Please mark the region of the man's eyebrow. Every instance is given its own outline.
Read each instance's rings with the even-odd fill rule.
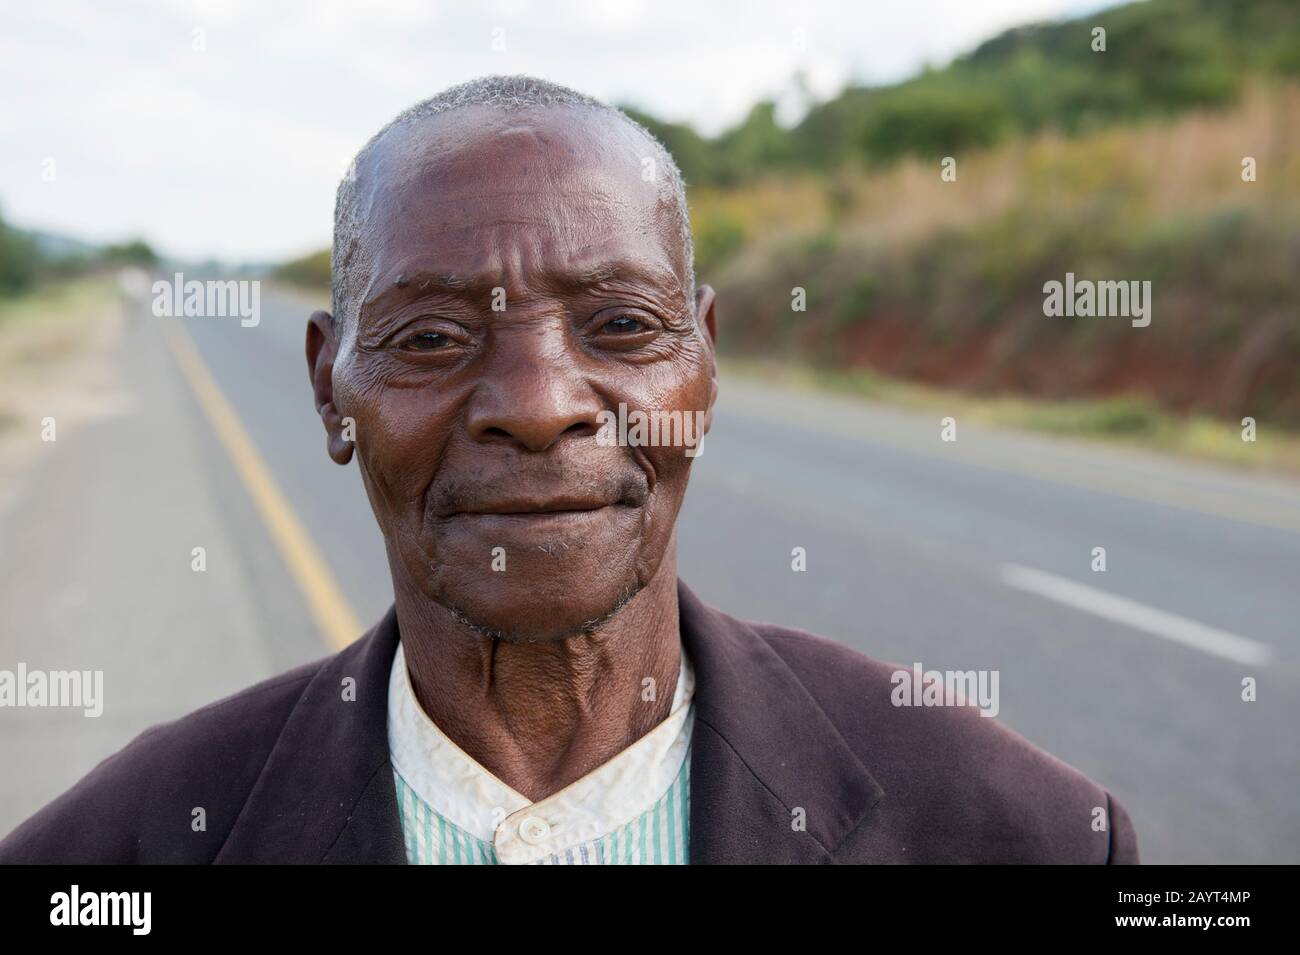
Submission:
[[[617,281],[645,281],[673,285],[680,283],[678,277],[670,270],[637,261],[614,260],[569,272],[548,275],[548,281],[561,288],[581,289],[606,284]]]
[[[459,292],[470,288],[474,283],[464,275],[450,272],[423,271],[397,276],[392,283],[393,287],[417,293],[433,290],[434,291]]]
[[[603,263],[572,275],[569,280],[576,284],[589,285],[596,285],[611,281],[619,277],[629,270],[618,264],[614,263]]]
[[[362,308],[373,307],[387,300],[401,301],[426,293],[439,293],[461,295],[474,286],[471,280],[463,275],[451,272],[422,270],[400,273],[384,285],[373,287],[362,303]]]

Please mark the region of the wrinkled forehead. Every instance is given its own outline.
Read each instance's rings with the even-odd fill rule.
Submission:
[[[394,128],[372,149],[358,169],[364,242],[371,269],[363,301],[406,271],[434,271],[459,274],[500,273],[506,280],[528,283],[553,271],[580,272],[608,261],[642,262],[647,272],[685,278],[684,251],[674,215],[673,192],[651,140],[616,115],[587,107],[553,106],[506,112],[478,106],[459,109]]]

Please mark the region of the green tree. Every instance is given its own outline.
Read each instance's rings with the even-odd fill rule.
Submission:
[[[41,258],[35,242],[31,237],[12,228],[0,216],[0,295],[11,295],[23,291],[34,283],[41,267]]]

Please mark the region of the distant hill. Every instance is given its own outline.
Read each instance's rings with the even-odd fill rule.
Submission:
[[[99,245],[43,230],[21,229],[9,224],[0,215],[0,297],[20,294],[42,282],[69,278],[93,270],[124,265],[153,266],[158,260],[156,253],[144,240],[136,239],[116,244]]]
[[[102,246],[64,235],[37,230],[16,229],[16,231],[30,239],[39,255],[49,259],[92,258],[103,252]]]
[[[330,249],[324,249],[281,264],[274,269],[271,274],[275,278],[305,287],[317,289],[329,289],[331,272]]]
[[[1300,3],[1295,0],[1152,0],[1124,5],[1076,19],[1018,27],[994,37],[942,69],[929,70],[900,84],[882,87],[850,87],[832,99],[815,105],[792,130],[777,124],[773,102],[758,103],[742,123],[709,140],[685,124],[664,123],[634,108],[624,107],[663,140],[676,157],[690,186],[730,186],[774,170],[831,168],[846,161],[880,164],[908,155],[936,157],[995,144],[1010,136],[1052,128],[1075,134],[1115,122],[1233,103],[1252,76],[1300,76]],[[1093,28],[1105,29],[1105,52],[1093,51]]]

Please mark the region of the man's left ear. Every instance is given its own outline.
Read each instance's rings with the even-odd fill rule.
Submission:
[[[715,310],[716,294],[712,287],[706,284],[698,287],[696,291],[694,305],[697,323],[707,331],[710,345],[715,348],[717,334]]]
[[[332,375],[337,347],[333,318],[328,312],[318,310],[312,313],[308,322],[306,336],[306,357],[316,408],[327,434],[327,453],[337,463],[344,466],[351,460],[354,450],[354,443],[344,436],[344,422],[334,402]]]
[[[706,284],[697,288],[694,301],[697,324],[707,332],[707,342],[709,346],[709,358],[711,381],[709,402],[703,426],[705,434],[711,429],[713,410],[718,394],[718,374],[716,356],[716,344],[717,332],[715,302],[716,294],[712,287]]]

